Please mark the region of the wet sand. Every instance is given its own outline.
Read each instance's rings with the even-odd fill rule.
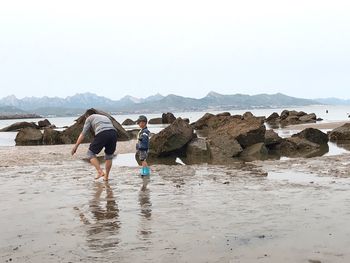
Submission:
[[[87,144],[80,148],[76,157],[69,156],[71,145],[26,147],[0,147],[1,160],[0,165],[0,214],[0,262],[111,262],[349,262],[350,225],[350,153],[333,156],[326,156],[309,159],[295,159],[247,163],[227,166],[201,165],[188,166],[178,165],[173,166],[157,165],[152,167],[152,175],[148,178],[139,178],[136,163],[133,159],[133,141],[118,144],[119,154],[116,158],[109,183],[93,180],[95,172],[83,159]]]

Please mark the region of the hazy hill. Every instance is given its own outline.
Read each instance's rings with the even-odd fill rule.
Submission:
[[[320,98],[318,99],[314,99],[317,101],[321,103],[321,104],[332,105],[350,105],[350,101],[349,99],[347,100],[335,98]]]
[[[116,101],[90,93],[77,94],[66,98],[51,97],[27,97],[22,99],[18,99],[14,96],[10,96],[0,99],[0,106],[12,107],[26,112],[35,113],[46,116],[53,115],[59,116],[76,115],[83,113],[85,109],[95,107],[107,111],[115,113],[138,113],[142,112],[147,113],[153,112],[176,111],[193,111],[216,110],[244,109],[255,108],[266,108],[294,106],[302,106],[322,104],[314,100],[302,99],[289,96],[280,93],[274,94],[260,94],[251,96],[242,94],[229,95],[225,95],[214,92],[210,92],[207,96],[199,99],[173,95],[163,96],[159,94],[145,98],[137,98],[130,96],[126,96],[121,99]]]

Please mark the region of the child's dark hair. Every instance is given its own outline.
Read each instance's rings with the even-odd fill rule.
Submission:
[[[90,109],[89,109],[85,112],[85,116],[86,118],[90,116],[91,115],[96,114],[96,110],[92,108]]]

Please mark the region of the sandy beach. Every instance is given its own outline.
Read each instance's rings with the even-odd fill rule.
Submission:
[[[71,145],[27,147],[1,147],[0,172],[1,176],[0,189],[1,207],[0,230],[1,234],[0,245],[1,262],[203,262],[349,262],[350,231],[347,226],[350,219],[350,176],[349,172],[350,154],[303,159],[281,160],[249,163],[226,166],[202,165],[189,166],[179,165],[170,166],[160,165],[152,166],[152,175],[148,178],[139,178],[136,163],[133,159],[133,142],[124,142],[118,144],[118,152],[109,183],[93,181],[94,171],[83,159],[87,145],[82,145],[76,157],[69,156]]]

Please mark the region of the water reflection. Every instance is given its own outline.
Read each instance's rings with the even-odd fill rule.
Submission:
[[[148,187],[149,181],[150,183],[150,179],[148,176],[144,176],[143,178],[142,176],[142,184],[139,193],[138,200],[139,198],[140,211],[139,234],[141,239],[148,239],[150,234],[152,233],[151,228],[152,205],[150,198],[150,190]]]
[[[89,209],[92,215],[93,219],[93,223],[90,222],[87,232],[87,240],[90,247],[96,250],[106,249],[116,247],[119,242],[117,235],[119,233],[120,223],[118,219],[119,217],[119,211],[118,206],[111,187],[108,182],[100,183],[102,182],[95,182],[94,187],[94,191],[93,196],[89,203]],[[101,197],[103,192],[105,192],[105,198]]]

